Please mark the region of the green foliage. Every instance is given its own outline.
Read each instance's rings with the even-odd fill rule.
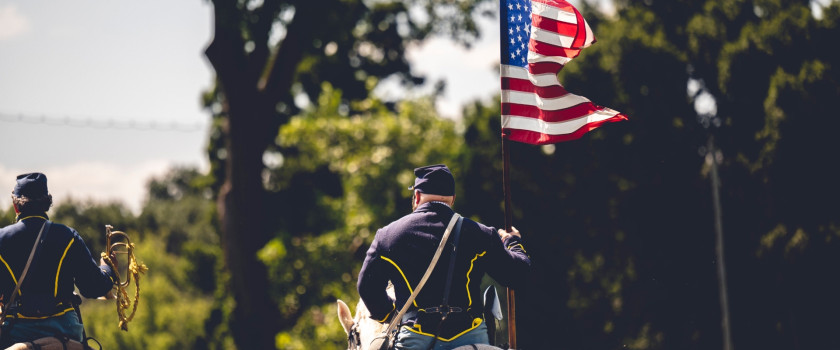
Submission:
[[[205,321],[209,319],[213,303],[213,295],[202,292],[190,279],[189,272],[194,262],[183,256],[163,253],[166,245],[162,238],[146,233],[146,238],[135,243],[137,247],[136,254],[149,268],[148,274],[142,276],[140,281],[141,293],[140,303],[134,320],[129,323],[129,332],[119,330],[114,300],[88,300],[83,303],[82,308],[87,334],[95,338],[107,349],[173,349],[196,348],[198,344],[206,344],[208,336],[205,330]],[[128,290],[133,301],[134,284]]]
[[[85,300],[81,308],[87,334],[97,339],[105,349],[233,349],[224,319],[230,311],[230,302],[225,290],[227,278],[222,270],[221,249],[215,223],[215,204],[208,198],[203,176],[194,169],[174,168],[160,179],[151,179],[149,183],[149,197],[140,214],[136,216],[120,204],[64,201],[52,210],[51,219],[78,229],[96,258],[104,250],[105,236],[104,224],[114,225],[114,229],[126,232],[136,247],[135,253],[139,260],[147,265],[149,270],[140,280],[141,296],[136,315],[127,332],[119,330],[116,308],[113,300]],[[135,290],[133,283],[128,289],[129,295],[133,300]],[[124,260],[121,260],[121,275],[126,276]]]
[[[100,252],[105,250],[105,225],[112,225],[115,230],[124,230],[136,227],[136,221],[127,207],[120,203],[98,203],[91,201],[77,201],[71,197],[50,209],[51,220],[64,224],[77,230],[92,252]]]

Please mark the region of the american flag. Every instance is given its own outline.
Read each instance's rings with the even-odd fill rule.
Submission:
[[[501,7],[502,24],[501,47],[501,86],[502,128],[510,140],[539,145],[574,140],[605,123],[626,120],[627,116],[611,109],[595,105],[587,98],[570,93],[559,83],[557,73],[583,49],[596,41],[591,29],[577,9],[564,0],[502,0]]]

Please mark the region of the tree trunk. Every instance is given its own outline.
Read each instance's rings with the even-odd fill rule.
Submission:
[[[315,2],[304,2],[296,7],[294,21],[288,25],[286,35],[273,60],[268,57],[270,50],[265,46],[279,3],[275,1],[266,1],[258,11],[263,22],[260,31],[252,33],[252,38],[262,38],[256,44],[256,50],[249,55],[244,51],[245,43],[242,35],[241,10],[236,0],[214,0],[214,38],[205,53],[215,70],[218,84],[223,92],[223,109],[227,116],[227,124],[222,127],[226,142],[225,179],[218,196],[217,205],[221,226],[226,266],[231,276],[231,287],[236,303],[230,325],[238,349],[275,349],[275,336],[280,329],[292,323],[299,315],[295,315],[290,319],[283,319],[277,304],[272,299],[269,292],[270,286],[265,265],[257,260],[256,253],[274,236],[267,219],[269,214],[268,193],[263,187],[262,176],[263,169],[262,156],[277,135],[278,127],[287,120],[288,115],[280,116],[275,110],[277,103],[288,97],[295,70],[301,59],[303,43],[311,42],[312,29],[319,5]]]
[[[238,349],[274,349],[280,316],[279,309],[269,295],[269,284],[266,267],[256,257],[257,251],[263,247],[273,235],[266,219],[268,213],[266,192],[262,184],[261,173],[263,169],[262,155],[266,147],[264,137],[257,136],[266,133],[264,123],[253,122],[264,115],[259,109],[246,107],[240,110],[230,109],[227,130],[227,144],[226,179],[220,191],[217,204],[222,228],[222,238],[227,266],[231,275],[231,288],[236,302],[230,326]],[[259,104],[246,101],[237,101],[239,106],[256,106]]]

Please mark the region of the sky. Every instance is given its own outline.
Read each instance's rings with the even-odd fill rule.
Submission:
[[[192,166],[204,170],[208,167],[204,152],[207,142],[209,115],[200,105],[200,94],[212,85],[214,71],[202,53],[211,40],[212,10],[210,1],[198,0],[91,1],[0,0],[0,183],[0,194],[5,185],[10,194],[17,175],[29,172],[44,172],[48,177],[50,190],[57,203],[71,197],[78,200],[120,201],[137,213],[145,200],[146,182],[150,177],[162,175],[173,166]],[[468,50],[444,38],[436,38],[409,48],[407,53],[415,74],[423,74],[432,82],[443,79],[448,87],[436,106],[444,117],[459,118],[462,105],[474,100],[491,98],[498,91],[498,19],[480,19],[481,39]],[[404,96],[403,92],[387,86],[377,90],[384,98]],[[0,195],[0,207],[12,205],[9,195]]]

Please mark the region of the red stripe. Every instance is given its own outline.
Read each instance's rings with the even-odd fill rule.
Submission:
[[[501,87],[502,85],[502,90],[510,90],[523,92],[534,93],[543,98],[555,98],[565,95],[569,92],[560,85],[555,85],[542,87],[536,86],[528,80],[509,78],[502,78]]]
[[[545,74],[550,73],[555,75],[565,66],[561,64],[556,62],[537,62],[535,63],[530,63],[528,66],[528,70],[533,74]]]
[[[578,56],[580,52],[580,49],[572,49],[560,47],[537,41],[533,39],[529,41],[529,50],[545,56],[560,56],[569,58],[573,58]]]
[[[589,102],[585,102],[568,108],[557,110],[542,110],[535,106],[525,105],[510,103],[502,103],[501,107],[503,115],[508,115],[526,117],[538,119],[548,122],[560,122],[579,118],[593,113],[603,109],[601,107]]]
[[[605,120],[587,124],[570,134],[556,135],[550,135],[526,130],[514,129],[504,129],[503,134],[507,134],[509,140],[537,145],[541,145],[575,140],[578,139],[588,132],[593,130],[606,123],[622,121],[629,119],[623,114],[619,114],[611,118]]]
[[[532,25],[541,29],[569,37],[574,37],[578,34],[579,30],[579,25],[565,22],[558,21],[550,18],[534,15],[532,18]],[[582,20],[579,16],[578,21]]]
[[[585,46],[586,34],[586,24],[585,20],[582,16],[579,11],[575,10],[574,12],[576,16],[577,25],[576,28],[577,33],[575,35],[575,39],[572,44],[572,48],[580,48]]]

